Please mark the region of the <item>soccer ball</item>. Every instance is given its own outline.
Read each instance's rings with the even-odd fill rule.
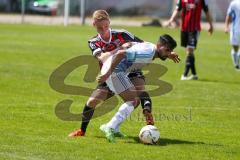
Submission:
[[[145,144],[156,144],[160,137],[160,133],[158,129],[155,126],[151,125],[147,125],[143,127],[140,131],[139,135],[139,139]]]

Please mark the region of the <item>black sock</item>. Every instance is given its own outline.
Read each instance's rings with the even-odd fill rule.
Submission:
[[[190,60],[191,62],[191,57],[189,54],[186,58],[185,65],[185,69],[184,74],[185,78],[188,74],[191,67],[191,63]]]
[[[141,102],[141,104],[143,111],[146,110],[150,111],[151,113],[152,107],[152,102],[148,93],[144,91],[144,92],[141,93],[139,97]]]
[[[82,117],[82,121],[81,128],[85,133],[87,128],[87,127],[93,115],[94,111],[94,109],[86,105],[85,106],[83,110]]]
[[[193,75],[196,75],[195,62],[195,58],[193,54],[191,54],[190,59],[191,67],[191,71]]]

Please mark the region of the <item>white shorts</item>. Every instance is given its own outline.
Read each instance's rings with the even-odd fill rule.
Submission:
[[[236,33],[237,32],[232,33],[234,32],[230,32],[230,41],[231,45],[234,45],[239,46],[240,44],[240,32]]]
[[[125,91],[130,88],[134,87],[134,86],[130,80],[124,72],[115,73],[113,72],[112,74],[106,81],[107,84],[111,91],[112,90],[115,94],[119,94]]]

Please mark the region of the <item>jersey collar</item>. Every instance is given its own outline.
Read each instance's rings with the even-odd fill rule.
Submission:
[[[108,41],[106,41],[102,38],[100,34],[98,34],[98,35],[102,42],[103,41],[104,43],[108,43],[107,44],[111,42],[112,36],[111,32],[111,28],[109,28],[109,30],[110,36]]]

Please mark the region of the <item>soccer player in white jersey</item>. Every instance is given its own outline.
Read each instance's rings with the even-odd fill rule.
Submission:
[[[240,0],[232,0],[228,8],[227,15],[225,21],[225,33],[231,32],[230,33],[230,42],[232,46],[232,48],[231,53],[234,65],[234,67],[238,70],[240,70],[239,60],[240,56],[239,43],[240,45]],[[230,24],[232,24],[231,27],[230,29]]]
[[[167,58],[172,59],[176,64],[180,61],[179,57],[173,50],[177,45],[175,40],[169,35],[165,34],[160,37],[156,45],[148,42],[136,43],[128,49],[122,49],[118,50],[115,54],[109,56],[107,60],[103,62],[103,67],[101,71],[101,75],[97,77],[98,82],[102,82],[106,81],[109,87],[114,93],[119,95],[123,99],[124,103],[120,107],[118,111],[108,123],[101,126],[100,128],[105,134],[107,139],[111,142],[115,142],[114,131],[131,113],[134,109],[134,107],[137,103],[138,99],[135,88],[127,76],[128,73],[136,69],[140,69],[147,64],[151,63],[155,58],[159,58],[165,61]],[[134,44],[132,43],[128,43],[129,45]]]

